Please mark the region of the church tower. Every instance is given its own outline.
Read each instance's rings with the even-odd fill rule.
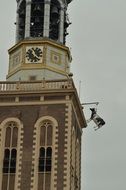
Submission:
[[[17,0],[16,34],[16,42],[14,46],[9,49],[9,67],[6,81],[0,81],[0,190],[81,190],[81,143],[82,129],[86,127],[86,122],[77,92],[70,72],[71,54],[69,49],[66,45],[67,28],[71,24],[68,17],[67,10],[69,4],[73,0]]]

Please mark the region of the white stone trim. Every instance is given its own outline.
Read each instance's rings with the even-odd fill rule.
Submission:
[[[67,143],[64,147],[64,155],[65,153],[67,158],[64,162],[64,185],[63,183],[64,187],[63,190],[67,190],[70,189],[70,170],[71,154],[70,152],[71,148],[71,135],[72,119],[72,108],[71,103],[67,103],[66,105],[65,114],[65,142],[67,142]]]

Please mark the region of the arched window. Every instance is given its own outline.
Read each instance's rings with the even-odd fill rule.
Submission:
[[[15,122],[8,122],[10,123],[6,124],[5,133],[4,152],[3,161],[3,167],[2,172],[3,170],[2,183],[2,190],[9,190],[11,187],[11,190],[14,190],[15,179],[16,167],[17,151],[18,132],[18,129]]]
[[[33,180],[33,189],[40,190],[49,190],[53,188],[54,186],[54,180],[53,178],[56,172],[55,169],[56,166],[57,168],[57,163],[58,143],[58,123],[56,119],[51,116],[42,116],[44,117],[40,117],[36,122],[34,128],[34,134],[35,134],[33,142],[34,146],[32,159],[34,160],[33,164],[34,170],[34,176],[35,176]]]
[[[10,123],[8,127],[6,129],[5,144],[4,158],[3,163],[3,173],[15,173],[16,169],[16,160],[17,150],[15,149],[17,146],[18,130],[18,129],[15,125],[15,123]]]
[[[52,147],[53,141],[52,143],[53,135],[53,126],[52,122],[48,120],[44,120],[41,124],[39,129],[40,133],[39,148],[39,153],[38,170],[38,188],[37,190],[43,189],[44,190],[50,190],[51,186],[51,181],[52,163]]]
[[[40,129],[40,143],[39,158],[39,172],[51,172],[52,154],[52,146],[51,148],[52,144],[52,125],[50,121],[44,121]]]

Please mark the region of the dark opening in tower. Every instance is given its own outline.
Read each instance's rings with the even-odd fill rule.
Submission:
[[[50,1],[44,0],[28,0],[30,1],[22,0],[17,0],[18,4],[17,8],[16,33],[16,38],[17,42],[23,40],[23,39],[36,38],[41,38],[45,37],[53,40],[60,43],[65,44],[66,40],[66,36],[68,35],[67,30],[70,24],[67,12],[67,5],[65,2],[57,0],[48,0]]]
[[[26,2],[27,1],[23,0],[22,3],[21,3],[18,11],[19,15],[19,40],[20,40],[24,39],[25,35],[25,24],[26,10]]]
[[[43,37],[43,33],[44,19],[44,0],[33,0],[31,6],[31,19],[30,32],[30,36],[33,37]]]
[[[49,38],[50,38],[54,40],[58,40],[59,36],[59,31],[60,17],[60,5],[58,1],[57,0],[53,0],[51,1],[50,12],[50,23]]]

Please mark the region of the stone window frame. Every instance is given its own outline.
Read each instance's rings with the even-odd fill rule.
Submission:
[[[58,123],[56,119],[54,117],[50,116],[42,116],[44,117],[40,117],[36,122],[34,126],[34,134],[33,139],[34,137],[33,145],[34,143],[33,147],[32,166],[33,169],[32,170],[31,177],[32,175],[31,179],[33,182],[31,184],[31,190],[37,189],[38,187],[38,173],[39,175],[38,168],[39,153],[40,145],[40,128],[43,122],[45,121],[49,121],[51,122],[53,127],[53,131],[52,146],[52,160],[51,177],[51,187],[53,187],[55,182],[54,179],[56,175],[57,161],[57,153],[56,155],[58,145],[57,144],[58,130]],[[50,147],[49,145],[48,147]]]
[[[17,149],[18,133],[18,128],[16,123],[12,121],[13,122],[8,122],[7,126],[5,130],[5,136],[4,151],[3,168],[3,174],[5,174],[9,176],[11,174],[15,174],[16,172],[16,165],[17,153]]]
[[[0,161],[0,189],[2,189],[2,185],[3,171],[2,172],[3,168],[3,162],[4,156],[5,144],[5,140],[6,130],[8,126],[9,123],[15,123],[17,128],[18,128],[18,134],[17,147],[12,149],[16,149],[17,154],[16,157],[16,172],[14,173],[15,175],[15,180],[14,189],[17,190],[18,190],[19,183],[20,179],[19,171],[21,167],[21,157],[22,153],[21,149],[21,145],[23,138],[23,132],[22,134],[23,129],[23,125],[22,123],[18,118],[14,117],[9,117],[5,119],[1,122],[0,127],[0,155],[2,155]]]
[[[53,135],[53,125],[52,121],[48,120],[44,120],[41,124],[40,129],[40,140],[39,149],[38,170],[39,173],[51,172],[52,168],[52,145],[53,141],[52,143],[53,137],[52,139]],[[44,137],[43,139],[43,135],[44,133]]]

